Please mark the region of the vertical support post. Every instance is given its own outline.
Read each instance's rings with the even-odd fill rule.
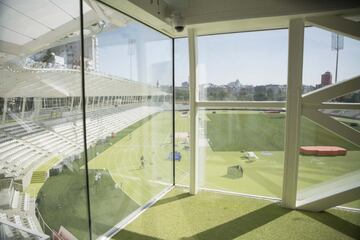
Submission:
[[[72,95],[71,100],[70,112],[72,112],[74,104],[74,95],[73,97]]]
[[[86,97],[85,102],[85,110],[83,111],[87,111],[89,102],[89,97]]]
[[[98,96],[93,96],[92,99],[92,105],[91,109],[94,110],[95,100],[97,97]]]
[[[106,96],[103,96],[102,107],[104,107],[105,103]]]
[[[2,120],[2,124],[4,124],[6,120],[7,108],[8,102],[8,98],[5,97],[4,99],[3,112]]]
[[[288,79],[286,112],[285,141],[285,146],[283,186],[282,203],[284,207],[293,209],[296,208],[297,183],[298,173],[299,138],[300,134],[302,84],[303,58],[304,34],[304,23],[302,19],[292,19],[289,24],[289,40],[288,63]]]
[[[26,103],[26,97],[23,97],[22,102],[21,117],[22,120],[24,120],[24,116]]]
[[[197,49],[196,34],[194,29],[190,28],[188,30],[189,60],[190,85],[189,95],[190,97],[190,194],[197,194],[198,190],[198,169],[197,148],[197,108],[196,104],[197,100],[197,80],[196,76],[197,54]]]
[[[78,109],[81,110],[82,102],[82,97],[80,96],[79,104]]]

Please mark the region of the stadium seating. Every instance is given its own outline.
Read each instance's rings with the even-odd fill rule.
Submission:
[[[22,227],[33,230],[34,231],[39,232],[39,230],[34,222],[34,217],[24,216],[26,215],[22,216],[17,214],[11,214],[11,216],[8,214],[1,212],[0,213],[0,219],[3,220],[10,222]],[[33,236],[30,234],[10,226],[4,224],[2,228],[2,232],[4,239],[10,240],[27,239],[38,239],[37,237]],[[40,232],[42,232],[41,229]]]
[[[99,140],[111,136],[112,133],[121,131],[122,130],[138,121],[143,119],[155,113],[160,111],[161,109],[157,107],[143,107],[145,106],[118,112],[116,108],[106,109],[102,112],[91,113],[86,121],[87,140],[88,146],[95,143]],[[83,131],[82,120],[78,120],[71,123],[67,123],[59,125],[53,126],[52,130],[70,141],[75,142],[79,146],[83,146],[83,140],[82,135]]]
[[[21,175],[25,174],[28,169],[32,164],[37,162],[41,159],[46,158],[46,154],[36,149],[31,145],[25,145],[19,140],[11,139],[7,141],[0,144],[0,172],[4,172],[6,177],[18,177]]]
[[[11,177],[18,178],[24,175],[33,166],[45,161],[55,155],[66,157],[78,154],[83,151],[83,123],[81,119],[70,122],[54,125],[47,129],[32,122],[28,122],[4,126],[0,129],[0,173],[4,173],[6,177]],[[120,109],[112,107],[89,112],[86,122],[87,140],[88,146],[95,144],[99,140],[104,139],[149,116],[162,110],[158,107],[139,106],[141,107]]]

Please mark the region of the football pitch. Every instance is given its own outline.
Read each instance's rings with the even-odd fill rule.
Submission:
[[[167,186],[172,185],[172,162],[169,158],[172,148],[172,112],[162,112],[142,122],[135,127],[122,132],[99,149],[89,149],[90,193],[91,212],[93,220],[93,231],[96,236],[103,233],[131,212],[148,201]],[[204,187],[274,197],[281,197],[283,172],[284,118],[272,118],[260,112],[240,111],[209,111],[201,114],[199,149],[200,163],[200,184]],[[73,171],[67,170],[57,176],[48,178],[38,195],[40,211],[45,220],[54,230],[63,225],[81,239],[86,238],[86,196],[84,190],[84,167],[80,162],[78,168],[74,167]],[[345,147],[348,151],[346,156],[328,157],[300,156],[299,165],[299,179],[298,186],[300,190],[350,172],[360,169],[360,153],[358,148],[322,128],[303,118],[301,129],[301,145],[333,145]],[[188,142],[184,140],[176,140],[176,149],[181,153],[182,159],[176,162],[176,183],[188,185],[189,177],[189,157]],[[182,116],[181,112],[176,112],[176,132],[180,133],[189,132],[189,118]],[[245,173],[239,178],[227,175],[228,166],[240,165]],[[244,154],[248,151],[254,152],[258,159],[254,160],[247,159]],[[354,207],[360,207],[359,201],[348,205]]]

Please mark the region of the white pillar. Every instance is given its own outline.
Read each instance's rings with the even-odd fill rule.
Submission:
[[[79,100],[79,104],[78,109],[81,110],[82,106],[82,96],[80,96]]]
[[[21,117],[22,120],[24,120],[24,116],[26,103],[26,97],[23,97],[22,102]]]
[[[4,124],[6,120],[6,118],[7,108],[8,100],[5,96],[4,100],[3,113],[2,119],[2,123]]]
[[[289,29],[289,40],[288,63],[288,78],[286,114],[285,136],[284,157],[284,166],[283,187],[282,204],[284,207],[294,209],[296,204],[298,169],[299,143],[300,130],[301,110],[302,81],[303,61],[304,30],[304,23],[302,19],[295,19],[290,20]]]
[[[74,103],[74,96],[72,96],[71,101],[70,112],[72,112]]]
[[[102,102],[101,106],[103,107],[105,104],[105,96],[102,97]]]
[[[92,101],[92,105],[91,109],[94,110],[95,100],[97,97],[95,96],[93,96]]]
[[[194,29],[188,28],[189,62],[190,84],[190,145],[190,194],[197,194],[199,186],[198,185],[198,166],[197,145],[197,105],[196,107],[197,99],[197,80],[196,76],[197,54],[197,43],[196,34]]]
[[[86,97],[85,100],[85,110],[86,112],[88,107],[89,101],[89,97]]]

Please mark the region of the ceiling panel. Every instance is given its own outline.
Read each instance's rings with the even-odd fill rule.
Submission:
[[[72,20],[73,18],[63,10],[59,8],[48,0],[34,0],[30,1],[18,0],[0,0],[4,4],[13,8],[25,15],[53,29],[64,24],[65,23]],[[74,0],[72,4],[76,5],[75,2]]]
[[[74,18],[78,18],[80,14],[79,13],[79,4],[75,4],[79,2],[78,1],[70,0],[48,0],[51,2],[61,8],[69,14]],[[83,8],[84,13],[85,13],[91,10],[91,9],[83,0]]]
[[[35,39],[41,35],[42,35],[50,31],[52,31],[47,27],[43,26],[43,25],[20,13],[7,6],[0,2],[0,26],[6,27],[8,29],[21,34]]]
[[[9,30],[1,26],[0,27],[0,40],[7,42],[8,42],[19,45],[23,45],[33,40],[30,38],[17,33]]]

